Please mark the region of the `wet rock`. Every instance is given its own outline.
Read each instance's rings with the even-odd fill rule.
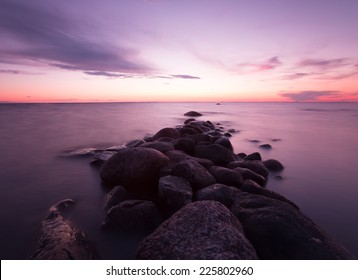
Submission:
[[[127,146],[129,148],[133,148],[138,147],[143,144],[146,143],[144,140],[140,139],[135,139],[137,140],[132,140],[126,143],[125,146]]]
[[[231,143],[230,140],[225,137],[221,137],[217,139],[214,143],[214,144],[218,144],[223,146],[231,151],[233,151],[233,148]]]
[[[235,167],[237,168],[232,169],[238,172],[242,175],[243,179],[245,180],[249,179],[252,180],[258,184],[263,187],[264,186],[266,185],[266,179],[262,176],[256,173],[249,169],[240,167]]]
[[[155,141],[160,138],[163,137],[169,137],[175,139],[180,138],[180,133],[174,128],[167,127],[160,130],[153,136],[153,140]]]
[[[238,153],[237,155],[241,161],[241,159],[246,159],[244,158],[248,155],[244,153]]]
[[[107,194],[106,199],[104,210],[108,210],[112,207],[130,198],[130,194],[128,192],[124,187],[120,186],[116,186]]]
[[[188,204],[192,202],[193,192],[190,183],[185,179],[181,177],[173,176],[166,176],[159,179],[159,196],[162,200],[166,202],[166,204],[176,211]]]
[[[235,129],[228,129],[228,132],[231,133],[235,133],[240,132]]]
[[[161,137],[155,140],[157,142],[172,142],[174,139],[170,137]]]
[[[190,111],[186,113],[183,115],[185,116],[193,117],[202,116],[202,114],[198,112],[194,111]]]
[[[214,164],[211,160],[200,158],[194,157],[189,155],[182,151],[178,150],[174,150],[166,153],[167,157],[172,161],[178,163],[184,160],[188,160],[189,159],[194,160],[204,167],[207,168],[208,168],[214,165]]]
[[[152,201],[140,200],[126,200],[115,206],[111,208],[108,212],[104,222],[101,227],[104,229],[110,229],[125,232],[127,231],[144,230],[152,231],[161,224],[162,220],[162,216],[155,205]]]
[[[196,145],[196,143],[204,141],[211,142],[211,137],[209,135],[205,134],[197,134],[193,135],[188,135],[186,138],[192,139],[195,143]]]
[[[154,140],[153,139],[153,135],[147,135],[143,138],[144,142],[153,142]]]
[[[260,259],[276,259],[281,260],[296,259],[300,260],[321,259],[354,259],[355,257],[336,241],[326,233],[317,225],[295,208],[287,203],[263,196],[242,192],[237,194],[231,210],[234,214],[241,222],[247,237],[253,245]]]
[[[232,162],[227,165],[228,168],[232,168],[240,167],[249,169],[254,172],[258,174],[267,179],[269,172],[267,168],[265,167],[261,161],[254,161],[248,160],[250,161],[238,161]]]
[[[207,200],[212,200],[217,201],[229,208],[233,202],[236,193],[241,191],[237,189],[238,188],[228,186],[221,184],[217,183],[204,188],[203,188],[199,190],[195,193],[195,199],[196,201]]]
[[[208,159],[214,162],[215,165],[224,166],[233,161],[235,161],[236,157],[236,156],[233,152],[221,145],[216,144],[212,144],[210,145],[199,145],[195,146],[194,151],[194,156],[203,158]]]
[[[64,218],[63,213],[67,208],[74,204],[74,201],[70,199],[66,199],[56,204],[51,207],[48,215],[42,223],[42,233],[36,249],[34,253],[31,257],[32,259],[51,260],[63,260],[74,259],[81,260],[100,259],[93,245],[82,231],[75,228],[69,221]]]
[[[139,147],[135,148],[121,150],[104,163],[100,171],[100,175],[103,181],[112,186],[121,185],[125,187],[129,192],[146,195],[156,193],[157,191],[157,184],[159,180],[159,172],[162,167],[166,165],[169,161],[168,157],[156,150],[148,148]]]
[[[263,161],[263,165],[270,171],[277,172],[281,171],[285,168],[284,167],[278,160],[273,159],[270,159]]]
[[[141,145],[140,146],[140,147],[147,148],[151,148],[159,151],[163,153],[165,153],[169,151],[174,150],[174,146],[173,143],[167,142],[148,142],[150,143],[145,143]]]
[[[232,137],[232,134],[228,132],[227,132],[223,134],[225,135],[223,136],[228,137]]]
[[[219,202],[211,201],[201,201],[189,204],[174,214],[171,218],[166,221],[149,236],[142,241],[139,246],[136,253],[137,259],[174,259],[178,260],[189,259],[216,259],[257,259],[255,251],[244,235],[240,222],[232,215],[228,209]]]
[[[223,135],[224,134],[219,131],[212,131],[207,134],[214,137],[222,137]]]
[[[174,148],[177,150],[179,150],[184,152],[188,154],[192,154],[195,144],[194,140],[189,138],[179,138],[181,139],[177,139],[172,142],[174,144]]]
[[[98,152],[93,156],[93,160],[90,163],[91,165],[102,166],[104,163],[106,161],[115,154],[118,152],[116,151],[100,151],[102,152]]]
[[[274,177],[274,179],[280,181],[284,179],[281,175],[278,175]]]
[[[285,202],[289,204],[297,209],[299,209],[299,207],[293,202],[281,195],[275,192],[262,187],[253,181],[251,180],[245,180],[241,187],[241,191],[246,192],[253,194],[260,195]]]
[[[126,148],[128,147],[124,145],[120,145],[118,146],[113,146],[106,148],[105,152],[106,151],[116,151],[116,152]]]
[[[239,188],[243,183],[243,179],[242,175],[238,172],[224,167],[214,166],[213,166],[209,168],[209,170],[219,184],[220,183],[229,186],[233,186]]]
[[[276,142],[283,140],[278,138],[274,138],[272,139],[271,140],[271,141]]]
[[[272,146],[269,144],[263,144],[258,147],[262,149],[268,150],[272,149]]]
[[[209,171],[201,165],[196,161],[191,159],[187,159],[189,160],[184,160],[180,162],[174,167],[172,171],[172,175],[185,178],[191,185],[194,191],[195,191],[213,184],[217,182],[216,181]]]
[[[255,143],[259,143],[262,141],[255,139],[251,139],[247,141],[249,141],[250,142]]]
[[[188,118],[190,119],[186,119],[184,122],[184,124],[187,124],[193,121],[197,121],[196,120],[195,118]]]
[[[102,151],[95,148],[81,148],[79,149],[73,149],[67,150],[63,152],[58,156],[63,157],[85,157],[94,156],[96,152],[98,152]]]
[[[179,128],[179,132],[181,136],[188,135],[194,135],[199,133],[201,133],[197,131],[199,130],[189,127],[181,127],[183,128]]]
[[[252,153],[244,157],[244,160],[256,160],[261,161],[262,159],[261,155],[259,154],[261,153],[255,152],[253,153]]]

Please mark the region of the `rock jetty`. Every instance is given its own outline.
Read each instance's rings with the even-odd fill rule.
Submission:
[[[191,117],[175,128],[166,127],[153,134],[142,139],[136,139],[118,148],[101,151],[90,151],[95,154],[93,163],[100,167],[99,173],[103,183],[112,189],[108,194],[105,206],[106,216],[102,226],[103,230],[118,232],[146,232],[145,237],[138,246],[134,256],[139,259],[357,259],[353,255],[310,219],[304,215],[293,201],[265,187],[269,178],[277,177],[284,168],[283,164],[275,159],[262,159],[261,154],[257,152],[249,155],[234,151],[229,137],[239,131],[233,128],[226,129],[209,121],[203,121],[201,113],[191,111],[183,115]],[[39,250],[34,254],[35,258],[68,257],[66,253],[51,255],[42,253],[47,247],[40,242]],[[66,231],[73,231],[57,213],[54,222]],[[94,257],[80,246],[78,258]],[[259,147],[267,150],[272,147],[264,144]],[[199,121],[192,117],[200,117]],[[76,257],[75,253],[70,255]]]

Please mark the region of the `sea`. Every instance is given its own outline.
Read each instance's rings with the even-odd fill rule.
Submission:
[[[108,189],[101,181],[98,168],[90,164],[91,157],[61,157],[67,151],[90,148],[102,149],[153,134],[164,127],[175,127],[185,121],[184,113],[194,110],[204,114],[197,120],[209,120],[227,129],[233,128],[239,131],[230,138],[236,153],[247,153],[260,152],[263,159],[273,158],[282,162],[285,168],[281,173],[282,181],[270,176],[266,188],[278,192],[299,205],[301,211],[358,257],[358,103],[151,103],[124,103],[16,104],[0,103],[0,259],[29,259],[41,232],[41,222],[47,214],[50,206],[68,197],[76,202],[67,217],[94,242],[102,259],[133,259],[135,248],[142,237],[121,233],[105,232],[100,228],[105,216],[103,206]],[[259,148],[259,144],[271,144],[272,150],[266,150]]]

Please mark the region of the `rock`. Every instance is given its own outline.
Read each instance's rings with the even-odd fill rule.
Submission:
[[[166,202],[166,204],[176,211],[188,204],[192,202],[193,192],[190,183],[185,179],[181,177],[173,176],[166,176],[159,179],[159,197]]]
[[[174,150],[174,146],[173,143],[167,142],[148,142],[150,143],[145,143],[139,146],[140,147],[147,148],[151,148],[159,151],[163,153],[165,153],[169,151]]]
[[[195,146],[194,151],[194,156],[203,158],[208,159],[214,162],[215,165],[224,166],[225,166],[229,163],[236,160],[236,156],[233,152],[221,145],[216,144],[212,144],[210,145],[199,145]]]
[[[259,154],[261,153],[255,152],[253,153],[252,153],[244,157],[244,160],[256,160],[261,161],[262,159],[261,155]]]
[[[254,172],[260,175],[266,179],[267,179],[269,172],[267,168],[265,167],[261,161],[256,161],[250,160],[248,161],[238,161],[232,162],[227,165],[228,168],[233,168],[240,167],[249,169]]]
[[[207,134],[214,137],[222,137],[223,135],[224,134],[219,131],[212,131]]]
[[[185,116],[193,117],[202,116],[202,114],[198,112],[194,111],[190,111],[186,113],[183,115]]]
[[[88,239],[84,233],[71,225],[63,216],[63,211],[70,206],[74,204],[74,201],[70,199],[66,199],[52,206],[47,217],[42,221],[42,233],[36,249],[34,253],[31,257],[32,259],[51,260],[66,260],[70,259],[85,260],[98,259],[99,257],[92,243]]]
[[[228,129],[228,132],[231,133],[235,133],[240,132],[235,129]]]
[[[236,193],[241,191],[237,189],[238,188],[228,186],[221,184],[216,183],[207,187],[203,188],[199,190],[195,193],[195,199],[196,201],[207,200],[212,200],[217,201],[229,208],[233,202]]]
[[[135,139],[137,140],[132,140],[126,143],[125,146],[127,146],[129,148],[133,148],[138,147],[143,144],[146,143],[144,140],[140,139]]]
[[[211,142],[211,137],[209,135],[205,134],[196,134],[192,135],[188,135],[186,138],[192,139],[195,143],[196,145],[196,143],[204,141]]]
[[[128,231],[145,230],[152,231],[161,224],[162,218],[160,213],[155,205],[152,201],[140,200],[126,200],[115,206],[111,208],[108,212],[104,222],[101,227],[104,229],[111,229],[124,232]]]
[[[128,147],[124,145],[120,145],[118,146],[113,146],[106,148],[105,152],[106,151],[114,151],[116,152],[120,150],[125,149]]]
[[[268,150],[272,149],[272,146],[269,144],[263,144],[258,147],[262,149]]]
[[[266,185],[266,179],[262,176],[256,173],[249,169],[240,167],[235,167],[237,168],[232,169],[238,172],[242,175],[243,179],[245,180],[249,179],[252,180],[258,184],[263,187],[264,186]]]
[[[154,140],[153,139],[153,135],[148,135],[150,134],[147,135],[143,138],[144,142],[153,142]]]
[[[274,177],[274,179],[280,181],[284,179],[281,175],[278,175]]]
[[[137,249],[136,256],[137,259],[163,259],[168,260],[173,259],[177,260],[210,259],[216,260],[223,259],[257,259],[255,251],[244,235],[240,222],[232,215],[228,209],[219,202],[211,201],[202,201],[189,204],[174,214],[171,218],[166,221],[149,236],[142,241]]]
[[[283,140],[278,138],[274,138],[272,139],[271,140],[271,141],[276,142]]]
[[[161,137],[155,140],[157,142],[172,142],[174,139],[170,137]]]
[[[217,139],[214,143],[214,144],[218,144],[223,146],[231,151],[233,151],[233,148],[231,143],[230,140],[225,137],[221,137]]]
[[[274,199],[282,201],[287,203],[299,210],[299,207],[293,202],[281,195],[275,192],[262,187],[253,181],[248,179],[249,180],[245,180],[240,189],[241,191],[264,196]]]
[[[270,159],[263,161],[263,165],[270,171],[277,172],[281,171],[285,168],[284,167],[278,160],[273,159]]]
[[[102,152],[98,152],[93,156],[93,160],[90,163],[90,164],[98,166],[102,166],[104,163],[106,161],[115,154],[118,152],[116,151],[100,151]]]
[[[195,143],[194,140],[193,140],[189,138],[178,138],[180,139],[173,140],[174,147],[177,151],[178,150],[182,151],[188,154],[192,154]]]
[[[186,126],[186,127],[179,128],[179,132],[181,136],[190,135],[192,135],[200,133],[200,132],[197,131],[199,130],[189,127]]]
[[[195,118],[188,118],[190,119],[186,119],[184,122],[184,124],[187,124],[193,121],[197,121],[196,120]]]
[[[244,153],[238,153],[237,156],[238,156],[240,160],[244,159],[247,155]]]
[[[262,141],[255,139],[251,139],[247,141],[249,141],[250,142],[255,143],[259,143]]]
[[[188,160],[189,159],[197,161],[199,164],[206,168],[208,168],[214,165],[214,164],[211,160],[200,158],[194,157],[189,155],[182,151],[178,150],[174,150],[166,153],[167,157],[172,161],[178,163],[184,160]]]
[[[121,185],[125,187],[129,192],[133,193],[146,195],[156,193],[157,191],[157,186],[159,179],[159,172],[162,167],[166,165],[169,161],[168,157],[156,150],[148,148],[138,147],[137,148],[125,149],[118,152],[105,162],[100,171],[100,175],[103,181],[112,186]]]
[[[180,133],[174,128],[167,127],[160,130],[153,136],[153,139],[154,141],[162,137],[169,137],[175,139],[180,138]]]
[[[105,210],[109,210],[112,207],[130,198],[130,195],[124,187],[120,186],[115,186],[107,195],[106,200],[104,208]]]
[[[253,245],[260,259],[271,259],[286,260],[291,259],[306,260],[317,259],[321,260],[326,259],[330,260],[337,259],[354,259],[356,258],[312,221],[295,208],[284,202],[263,196],[250,194],[245,192],[242,192],[237,194],[231,210],[242,224],[247,237]]]
[[[228,186],[233,186],[238,188],[242,185],[243,181],[243,179],[242,175],[238,172],[227,168],[217,166],[213,166],[209,168],[210,173],[212,174],[218,183],[224,184]]]
[[[223,134],[225,135],[223,136],[228,137],[232,137],[232,134],[228,132],[227,132]]]
[[[192,187],[194,191],[195,191],[213,184],[217,182],[216,181],[209,171],[201,165],[196,161],[191,159],[187,159],[189,160],[184,160],[180,162],[174,167],[172,171],[172,175],[185,178],[187,180],[188,180]]]
[[[79,149],[73,149],[67,150],[60,154],[59,156],[62,157],[83,157],[94,156],[97,152],[101,152],[103,150],[99,150],[95,148],[81,148]]]

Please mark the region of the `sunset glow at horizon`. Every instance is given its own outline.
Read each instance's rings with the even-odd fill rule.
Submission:
[[[70,2],[39,0],[5,0],[0,2],[0,102],[255,102],[358,102],[358,96],[358,0],[300,0],[288,0],[247,1],[241,0],[106,0],[74,0]]]

